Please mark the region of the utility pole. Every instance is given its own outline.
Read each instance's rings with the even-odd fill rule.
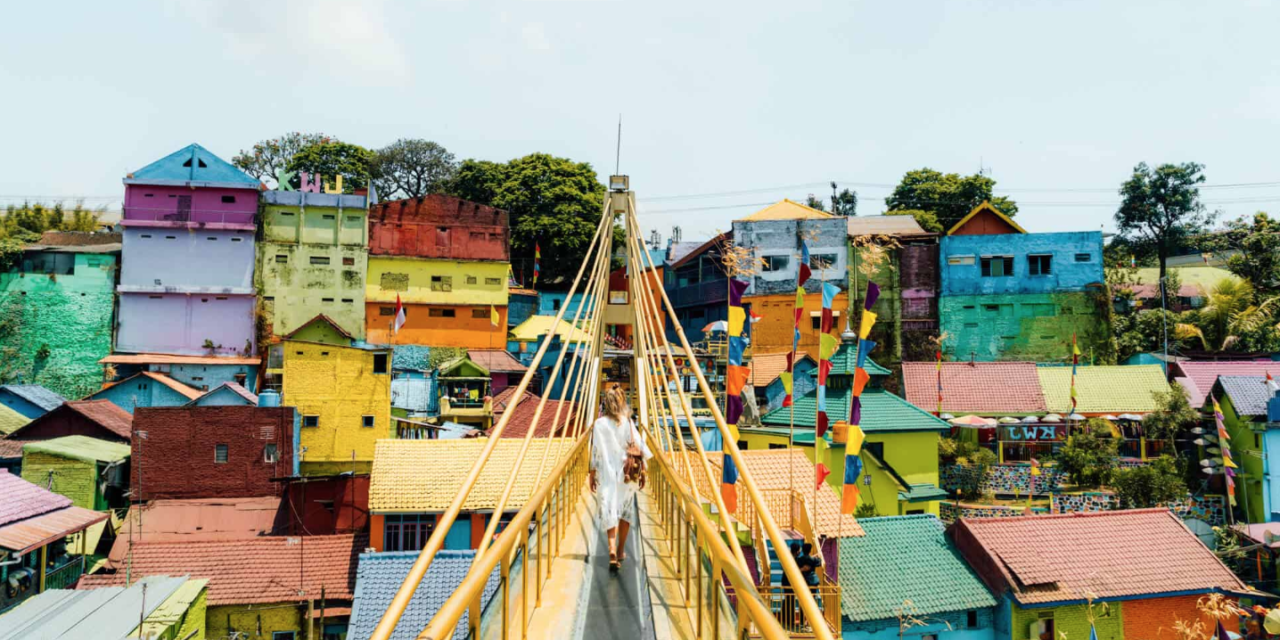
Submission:
[[[1162,366],[1165,376],[1168,377],[1168,341],[1167,322],[1166,299],[1166,280],[1167,276],[1163,276],[1159,279],[1160,284],[1163,340],[1163,357]]]

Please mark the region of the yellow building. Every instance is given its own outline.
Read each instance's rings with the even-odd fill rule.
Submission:
[[[269,380],[279,384],[283,405],[296,407],[300,418],[301,470],[304,475],[325,475],[344,472],[368,473],[371,469],[376,440],[394,437],[390,414],[391,350],[374,348],[357,341],[326,316],[318,316],[285,338],[284,342],[274,348],[268,366]]]
[[[393,343],[472,348],[506,348],[509,262],[429,259],[404,256],[369,256],[366,292],[366,333],[370,342],[385,344]],[[398,333],[392,334],[397,296],[406,308],[406,323]]]

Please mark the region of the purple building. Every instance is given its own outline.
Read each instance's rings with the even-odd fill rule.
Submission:
[[[260,183],[195,143],[130,174],[124,179],[123,240],[116,352],[203,355],[251,354],[256,352],[255,317],[256,298],[253,283],[255,256],[255,224],[258,207]]]

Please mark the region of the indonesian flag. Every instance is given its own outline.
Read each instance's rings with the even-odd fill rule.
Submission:
[[[397,294],[396,310],[394,323],[393,324],[393,334],[396,334],[407,321],[406,312],[399,295]]]
[[[749,319],[751,324],[754,324],[758,322],[763,319],[762,315],[758,314],[753,310],[749,310]]]

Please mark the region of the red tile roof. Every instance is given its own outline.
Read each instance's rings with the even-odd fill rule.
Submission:
[[[150,501],[142,511],[143,526],[136,531],[132,531],[137,521],[138,504],[130,507],[129,514],[117,534],[116,540],[109,553],[109,559],[115,563],[124,558],[130,542],[188,542],[253,538],[272,533],[282,500],[278,497],[249,497],[251,498],[169,499]]]
[[[1269,373],[1275,378],[1280,379],[1280,362],[1270,361],[1185,361],[1170,365],[1175,377],[1179,369],[1195,386],[1182,385],[1192,394],[1191,405],[1198,408],[1204,405],[1219,376],[1252,376],[1263,377]]]
[[[75,506],[69,506],[0,527],[0,548],[9,549],[20,554],[24,554],[83,530],[91,525],[104,521],[109,517],[109,513],[95,511]]]
[[[507,351],[499,349],[469,349],[468,354],[469,359],[491,372],[523,373],[528,369],[522,364]]]
[[[1186,594],[1219,591],[1244,592],[1248,588],[1171,512],[1164,508],[987,519],[961,519],[950,531],[965,558],[997,595],[1007,590],[1022,605],[1085,600],[1088,593],[1094,598],[1151,597],[1175,593]]]
[[[1046,412],[1047,408],[1035,362],[943,362],[942,367],[942,412],[956,414],[1003,415],[1026,415]],[[938,374],[935,362],[903,362],[902,367],[906,400],[929,413],[937,410]]]
[[[72,502],[70,498],[54,493],[10,473],[6,470],[0,470],[0,525],[6,525],[17,521],[71,506]]]
[[[123,409],[108,400],[84,400],[67,402],[63,406],[80,414],[126,440],[131,438],[133,416]]]
[[[766,387],[779,377],[781,373],[787,371],[787,352],[780,353],[757,353],[751,357],[748,383],[755,387]],[[812,360],[807,354],[797,353],[797,360],[807,359]]]
[[[556,432],[563,432],[565,426],[572,424],[573,404],[567,400],[562,403],[557,400],[548,399],[539,422],[535,437],[550,437],[553,433],[552,428],[553,422],[560,427]],[[502,438],[523,438],[527,434],[534,417],[540,397],[526,391],[523,398],[515,408],[515,412],[502,434]],[[508,387],[495,396],[493,401],[494,425],[510,405],[514,404],[516,387]],[[557,407],[562,405],[559,422],[555,421]]]
[[[352,598],[358,555],[368,545],[367,534],[295,537],[277,536],[247,539],[197,542],[152,542],[134,543],[132,575],[136,577],[155,575],[182,575],[208,580],[208,606],[271,603],[299,602],[318,597],[323,586],[327,599],[348,600]],[[80,589],[123,585],[127,574],[123,571],[113,574],[87,576],[81,580]]]

